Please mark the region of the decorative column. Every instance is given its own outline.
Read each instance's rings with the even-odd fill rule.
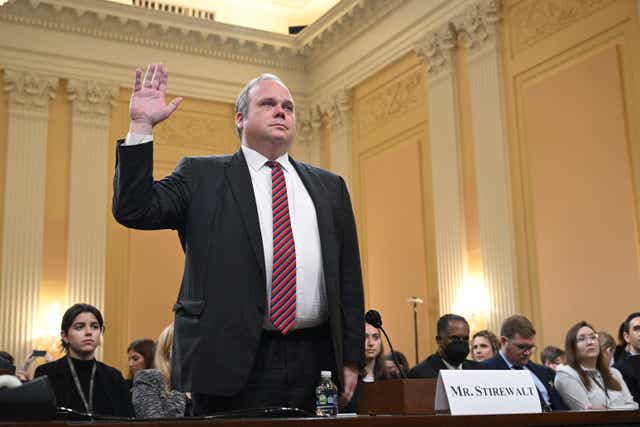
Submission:
[[[2,234],[2,260],[0,278],[0,348],[13,354],[17,361],[22,361],[31,349],[39,298],[42,266],[47,139],[48,135],[48,112],[49,100],[53,99],[58,85],[58,79],[33,72],[4,69],[4,90],[9,93],[8,124],[8,143],[4,197],[4,216]]]
[[[322,126],[321,117],[318,111],[318,106],[307,108],[297,108],[297,134],[294,148],[297,158],[297,160],[320,167],[321,159],[321,134]]]
[[[477,186],[482,260],[485,284],[489,293],[491,310],[488,327],[497,332],[504,318],[517,312],[516,262],[511,194],[502,82],[499,25],[501,11],[499,0],[483,0],[467,8],[463,16],[455,20],[459,39],[462,45],[468,49],[468,59],[472,123]]]
[[[333,172],[343,177],[348,187],[350,188],[352,164],[352,153],[351,155],[352,135],[351,100],[351,91],[347,89],[343,89],[334,95],[327,109],[327,115],[329,131],[330,157],[330,165]]]
[[[307,108],[297,108],[296,117],[297,121],[296,140],[294,147],[294,151],[297,160],[319,167],[321,166],[322,130],[322,121],[318,105]]]
[[[428,90],[430,143],[431,149],[434,209],[440,314],[450,312],[458,291],[463,286],[466,257],[466,243],[463,195],[461,150],[456,71],[456,34],[453,26],[449,22],[436,31],[428,34],[416,48],[416,53],[423,58],[426,65]]]
[[[72,140],[71,153],[68,250],[68,305],[81,302],[91,304],[104,310],[105,265],[106,253],[106,223],[108,212],[108,150],[114,145],[109,142],[110,113],[118,93],[118,86],[80,80],[70,80],[68,86],[68,98],[72,103]]]

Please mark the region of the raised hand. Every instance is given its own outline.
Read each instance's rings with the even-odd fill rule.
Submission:
[[[151,134],[154,126],[169,117],[182,101],[181,97],[173,99],[169,104],[165,104],[165,99],[168,76],[168,70],[161,64],[149,64],[142,82],[142,69],[136,69],[134,86],[130,102],[130,116],[131,120],[129,132],[136,134]]]

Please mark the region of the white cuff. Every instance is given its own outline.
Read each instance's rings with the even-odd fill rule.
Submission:
[[[127,146],[139,145],[145,143],[153,141],[153,134],[134,134],[129,132],[126,136],[125,141],[122,145]]]

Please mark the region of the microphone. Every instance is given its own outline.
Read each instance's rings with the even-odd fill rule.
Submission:
[[[382,320],[379,312],[375,310],[368,310],[365,315],[365,321],[375,328],[380,329],[383,333],[389,345],[391,352],[392,359],[398,370],[400,374],[401,378],[405,379],[406,377],[398,361],[394,350],[390,340],[386,332],[382,326]]]

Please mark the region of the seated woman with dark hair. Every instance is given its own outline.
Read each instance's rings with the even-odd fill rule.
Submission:
[[[564,401],[570,409],[578,410],[595,409],[638,409],[638,405],[634,400],[619,371],[607,365],[600,349],[598,338],[594,328],[587,323],[583,321],[573,326],[567,333],[565,341],[566,365],[560,365],[555,378],[555,386]]]
[[[136,418],[154,418],[181,417],[185,415],[189,401],[187,394],[171,389],[170,373],[171,361],[171,352],[174,333],[173,324],[169,324],[159,336],[155,351],[155,369],[146,369],[138,372],[134,378],[132,390],[132,399]]]
[[[127,381],[128,386],[130,389],[133,383],[133,378],[136,373],[145,369],[150,369],[154,367],[153,363],[154,359],[155,342],[150,339],[140,339],[132,341],[127,350],[127,354],[129,369]]]
[[[66,354],[63,358],[40,366],[36,369],[34,377],[47,375],[53,387],[58,406],[69,408],[81,412],[127,417],[133,416],[129,393],[124,379],[120,371],[101,362],[95,361],[95,351],[100,343],[104,328],[103,317],[98,309],[88,304],[75,304],[66,311],[61,321],[61,344]]]

